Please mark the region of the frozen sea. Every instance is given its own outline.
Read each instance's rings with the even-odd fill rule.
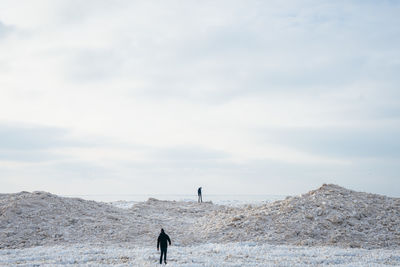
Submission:
[[[100,195],[66,195],[66,197],[75,197],[82,198],[87,200],[91,200],[111,203],[119,207],[124,208],[129,208],[135,204],[141,202],[146,201],[150,198],[161,200],[176,201],[186,201],[188,202],[193,201],[197,202],[197,195],[181,194],[104,194]],[[237,206],[250,204],[255,205],[268,203],[279,200],[285,199],[288,196],[284,195],[222,195],[210,194],[212,195],[203,194],[203,201],[210,201],[215,204],[222,205],[233,206]]]

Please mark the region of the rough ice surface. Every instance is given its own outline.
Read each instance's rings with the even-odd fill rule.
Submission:
[[[324,265],[333,264],[347,266],[384,265],[400,265],[400,199],[353,191],[334,185],[324,185],[320,188],[300,196],[287,198],[283,200],[257,205],[234,206],[216,205],[210,202],[200,203],[185,201],[162,201],[153,199],[135,204],[129,208],[120,208],[110,204],[74,198],[61,197],[45,192],[23,192],[15,194],[0,194],[0,265],[61,265],[65,264],[122,265],[151,266],[157,262],[157,253],[155,249],[155,241],[161,227],[172,237],[173,245],[169,250],[170,266],[237,266],[300,265]]]
[[[400,266],[400,250],[375,249],[371,250],[353,248],[349,249],[330,247],[312,247],[277,245],[258,245],[250,243],[238,243],[210,244],[187,246],[171,246],[168,250],[168,266],[192,267],[205,266],[306,266],[314,265],[357,266]],[[65,246],[39,247],[20,249],[6,249],[0,250],[0,266],[53,266],[68,265],[91,266],[158,266],[159,254],[154,247],[122,246],[117,245],[103,246],[92,246],[85,244],[74,244]]]

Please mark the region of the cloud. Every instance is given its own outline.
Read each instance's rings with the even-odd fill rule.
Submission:
[[[11,32],[15,31],[15,27],[4,24],[1,20],[0,23],[0,40],[3,39],[8,36]]]
[[[120,71],[124,60],[120,57],[117,53],[110,49],[81,49],[78,51],[72,52],[67,64],[69,64],[72,66],[69,72],[66,77],[70,79],[79,84],[87,82],[94,82],[98,83],[111,78],[115,77]]]
[[[0,149],[0,161],[4,161],[9,162],[9,161],[16,162],[43,162],[56,160],[65,159],[65,156],[60,155],[56,153],[47,151],[35,151],[17,150],[19,151],[11,150],[6,150]]]
[[[396,137],[400,134],[400,128],[391,129],[367,128],[362,129],[358,128],[334,128],[330,127],[322,128],[310,128],[299,128],[273,129],[262,131],[267,137],[268,142],[277,143],[305,152],[324,156],[340,158],[381,158],[400,158],[400,143]]]
[[[23,124],[0,124],[0,158],[20,184],[28,183],[30,166],[34,169],[37,177],[41,174],[67,180],[70,175],[85,181],[84,176],[110,178],[97,186],[106,192],[112,184],[120,184],[114,190],[127,190],[128,185],[140,192],[164,181],[165,177],[188,188],[204,178],[210,187],[214,185],[220,189],[258,191],[256,184],[275,185],[277,191],[288,191],[288,184],[312,188],[331,174],[340,182],[351,181],[362,183],[362,176],[369,177],[362,169],[380,170],[389,185],[398,169],[394,163],[383,169],[381,159],[396,162],[399,156],[398,128],[399,110],[400,30],[399,3],[391,1],[379,3],[371,1],[331,2],[309,1],[220,1],[216,2],[200,1],[139,2],[135,1],[52,1],[26,2],[2,1],[0,5],[0,49],[8,53],[0,53],[0,121],[19,121]],[[380,179],[367,181],[369,188],[375,189]]]
[[[50,161],[54,160],[67,159],[72,157],[59,152],[64,149],[81,147],[85,148],[92,147],[96,144],[92,141],[84,140],[77,140],[76,138],[72,138],[69,130],[65,128],[44,126],[34,124],[18,123],[0,123],[0,159],[5,161],[38,162]]]
[[[213,150],[200,147],[184,146],[179,146],[163,149],[158,149],[152,154],[157,158],[161,160],[172,161],[178,161],[180,165],[182,162],[191,161],[203,161],[219,159],[225,159],[230,155],[222,151]]]
[[[0,149],[5,150],[40,150],[52,148],[67,147],[81,145],[83,144],[72,140],[68,136],[69,132],[67,129],[55,127],[50,127],[28,124],[6,124],[2,123],[0,126]]]
[[[73,159],[69,160],[65,160],[58,162],[51,163],[47,166],[48,170],[48,175],[54,179],[63,180],[68,179],[72,181],[99,180],[106,178],[111,179],[116,177],[115,171],[107,167],[103,166],[97,162],[91,161],[85,161]]]

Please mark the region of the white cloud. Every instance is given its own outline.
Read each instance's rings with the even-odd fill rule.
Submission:
[[[373,191],[383,179],[386,187],[380,187],[380,193],[400,194],[393,190],[395,164],[390,165],[388,171],[381,168],[380,158],[399,158],[380,138],[388,138],[399,131],[399,69],[400,63],[398,17],[399,5],[394,2],[375,3],[369,2],[267,1],[169,2],[103,1],[1,1],[0,6],[0,50],[7,53],[0,53],[0,122],[35,125],[41,129],[45,125],[66,130],[76,145],[67,147],[54,143],[54,133],[45,129],[47,138],[37,140],[32,137],[32,144],[48,146],[48,151],[40,151],[35,158],[26,146],[23,152],[4,150],[0,154],[3,171],[17,179],[0,184],[5,191],[30,186],[31,191],[40,185],[62,193],[69,175],[75,175],[83,186],[89,186],[93,182],[85,182],[85,175],[96,177],[100,181],[92,191],[107,193],[111,183],[120,184],[111,189],[118,192],[130,184],[132,192],[152,191],[152,187],[162,182],[163,175],[184,186],[185,191],[204,179],[209,187],[233,193],[243,188],[258,194],[257,187],[247,183],[247,175],[254,177],[253,183],[269,188],[267,193],[296,192],[301,188],[307,189],[318,183],[352,181],[351,186],[363,182],[363,173],[351,171],[349,166],[366,167],[365,158],[352,156],[363,153],[376,160],[368,161],[368,168],[383,170],[381,179],[370,179],[363,189]],[[32,176],[29,169],[38,177],[45,175],[60,179],[41,178],[35,183],[27,183]],[[338,134],[348,146],[341,148],[337,146]],[[318,148],[317,140],[335,140]],[[13,138],[2,139],[2,144],[10,145]],[[171,185],[164,188],[170,193],[177,189]],[[288,186],[289,182],[298,186],[304,180],[304,187]],[[356,153],[350,153],[355,144],[359,145]],[[229,178],[233,180],[230,186],[223,186]],[[68,193],[73,194],[74,186],[70,185]],[[272,172],[267,171],[261,164],[268,165]],[[83,169],[86,164],[93,175]],[[334,177],[330,182],[324,177]],[[380,135],[366,134],[372,131]],[[31,163],[21,161],[24,157]]]

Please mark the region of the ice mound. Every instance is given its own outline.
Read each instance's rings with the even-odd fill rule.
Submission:
[[[231,207],[206,203],[171,201],[164,201],[153,199],[136,204],[131,209],[121,209],[106,203],[61,197],[45,192],[23,192],[15,194],[0,194],[0,248],[18,248],[42,245],[55,245],[77,243],[154,246],[159,231],[162,226],[171,237],[175,245],[189,245],[211,243],[246,242],[297,245],[331,245],[343,247],[380,248],[400,248],[400,199],[353,191],[334,185],[324,185],[320,188],[300,196],[290,197],[284,200],[262,205],[238,207]]]
[[[0,194],[0,248],[19,248],[43,245],[53,245],[77,243],[108,244],[114,244],[153,245],[162,227],[173,233],[175,244],[186,244],[186,236],[188,228],[199,218],[211,210],[217,210],[222,208],[209,202],[200,204],[193,202],[186,202],[164,201],[153,199],[135,205],[130,209],[121,209],[110,204],[74,198],[61,197],[45,192],[21,192],[14,194]]]
[[[116,208],[108,204],[85,200],[77,198],[66,198],[44,192],[22,192],[15,194],[0,194],[0,248],[9,247],[9,248],[28,247],[42,245],[50,245],[64,243],[97,242],[115,240],[128,240],[134,238],[132,231],[126,231],[125,227],[126,221],[131,220],[130,212]],[[114,231],[118,228],[118,232]]]
[[[202,238],[215,242],[242,241],[252,241],[266,243],[304,245],[331,245],[343,247],[380,248],[400,248],[400,199],[371,194],[352,191],[336,185],[325,185],[302,196],[290,197],[284,200],[260,206],[226,210],[222,212],[211,214],[196,225],[198,232],[202,234]]]

